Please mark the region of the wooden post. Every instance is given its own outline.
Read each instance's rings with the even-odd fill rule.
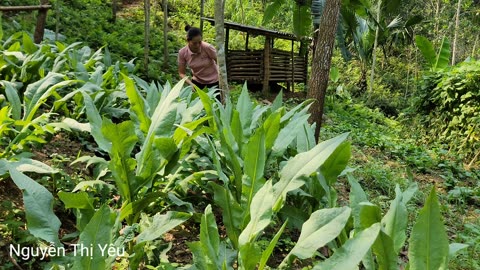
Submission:
[[[34,34],[34,42],[38,44],[42,42],[44,34],[47,16],[48,9],[47,9],[41,8],[43,9],[39,9],[37,17],[37,22]],[[44,6],[49,4],[49,0],[40,0],[40,6]]]
[[[263,87],[262,92],[265,98],[266,97],[267,97],[269,93],[270,70],[270,60],[271,44],[272,40],[271,37],[267,36],[265,37],[264,54],[264,70]]]
[[[247,32],[246,36],[245,51],[248,51],[249,39],[249,32]]]
[[[144,16],[145,14],[144,20],[145,18],[144,27],[144,69],[147,76],[148,78],[149,76],[148,68],[149,62],[150,41],[150,0],[144,0]]]
[[[225,57],[229,56],[228,55],[229,45],[229,38],[230,28],[226,27],[225,43]]]
[[[292,40],[291,45],[291,76],[291,80],[292,92],[294,92],[295,73],[295,65],[294,44],[294,40]]]
[[[163,20],[163,26],[164,30],[163,33],[164,57],[164,61],[163,65],[166,70],[169,66],[169,59],[168,40],[168,0],[163,0],[162,3],[162,8],[164,13]]]
[[[230,28],[228,27],[226,27],[225,32],[225,49],[224,47],[225,53],[225,59],[227,71],[227,79],[230,80],[229,74],[230,76],[229,67],[229,54],[228,56],[229,48],[229,38]]]
[[[304,80],[304,84],[306,87],[308,80],[308,70],[309,60],[308,62],[309,58],[309,49],[307,44],[307,47],[304,58],[304,73],[305,77]]]
[[[117,0],[112,0],[112,22],[115,23],[116,23],[117,12],[118,8],[117,4]]]
[[[55,41],[57,41],[59,40],[60,26],[60,1],[56,1],[55,4],[55,19]]]
[[[200,13],[200,29],[203,34],[203,27],[204,23],[203,25],[204,11],[204,6],[205,0],[201,0]]]

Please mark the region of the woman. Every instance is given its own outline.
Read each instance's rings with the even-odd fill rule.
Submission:
[[[186,77],[186,65],[192,70],[192,80],[187,79],[186,82],[193,87],[195,85],[201,89],[206,87],[210,88],[218,85],[219,78],[218,73],[216,49],[211,44],[202,41],[202,34],[199,28],[191,27],[188,25],[184,28],[187,33],[187,45],[180,50],[178,54],[178,71],[181,78]]]

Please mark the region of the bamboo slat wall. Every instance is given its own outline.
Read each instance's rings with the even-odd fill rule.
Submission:
[[[229,50],[227,56],[228,77],[230,81],[236,81],[241,82],[248,81],[261,82],[264,77],[264,51],[262,50],[249,51],[237,50]],[[294,82],[306,82],[306,65],[305,58],[295,53],[292,61],[292,52],[283,51],[276,49],[272,49],[270,56],[270,81],[281,82]]]

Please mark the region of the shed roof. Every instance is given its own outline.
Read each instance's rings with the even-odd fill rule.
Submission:
[[[272,37],[289,40],[297,40],[295,41],[302,40],[293,34],[277,31],[267,29],[258,27],[243,25],[238,23],[230,22],[224,22],[225,28],[227,28],[235,30],[249,33],[255,35],[259,35]],[[200,19],[207,21],[208,21],[213,25],[216,21],[212,18],[203,17]]]

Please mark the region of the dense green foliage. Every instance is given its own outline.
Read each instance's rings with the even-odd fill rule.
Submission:
[[[175,33],[169,33],[170,46],[169,50],[171,54],[169,61],[170,69],[163,69],[163,33],[158,26],[161,20],[162,12],[156,9],[152,18],[152,29],[150,45],[152,49],[149,56],[149,71],[144,70],[144,45],[144,35],[143,12],[139,12],[135,5],[131,7],[126,4],[124,8],[120,10],[114,23],[112,16],[111,3],[106,1],[90,0],[80,1],[75,0],[71,1],[53,1],[54,8],[48,14],[46,38],[53,40],[58,39],[69,43],[82,42],[94,50],[107,46],[111,52],[113,61],[130,61],[135,59],[137,73],[142,77],[150,77],[164,82],[171,79],[176,69],[176,52],[183,42],[183,36],[179,36]],[[24,30],[33,31],[35,24],[35,14],[23,12],[19,14],[12,14],[8,13],[4,20],[6,34],[9,35],[15,32]],[[37,4],[37,1],[24,1],[25,4]]]
[[[422,117],[422,122],[429,131],[427,134],[444,142],[448,148],[462,155],[465,159],[470,160],[472,164],[478,159],[480,148],[480,105],[480,93],[479,89],[480,67],[480,63],[474,59],[470,61],[463,62],[449,69],[442,70],[431,73],[424,76],[423,84],[419,92],[417,102],[415,106]]]
[[[299,93],[284,93],[269,101],[237,85],[224,105],[214,99],[213,92],[193,91],[176,80],[176,51],[184,45],[184,24],[199,25],[200,4],[194,1],[169,1],[168,30],[169,68],[163,68],[163,12],[160,1],[152,1],[150,66],[144,71],[144,22],[143,1],[120,1],[116,20],[112,19],[111,0],[52,0],[53,8],[48,14],[46,41],[40,45],[32,42],[35,12],[3,13],[0,31],[0,251],[0,268],[49,269],[302,269],[480,269],[480,171],[479,62],[466,56],[476,56],[478,50],[476,1],[464,1],[460,21],[462,30],[456,43],[456,65],[450,66],[456,1],[342,1],[341,19],[326,104],[326,118],[319,141],[313,135],[314,126],[308,122],[308,107],[317,105]],[[226,1],[225,20],[309,36],[320,19],[322,1],[237,1]],[[47,251],[49,245],[65,249],[65,256],[29,257],[7,251],[10,244]],[[113,247],[112,255],[95,248],[90,257],[76,254],[73,244]],[[246,35],[231,30],[230,48],[243,50]],[[374,82],[368,81],[377,26],[379,30]],[[250,35],[249,48],[262,49],[265,40]],[[213,26],[205,24],[204,40],[214,44]],[[214,1],[205,1],[205,16],[213,17]],[[275,47],[290,50],[290,42],[275,41]],[[5,0],[4,5],[17,5],[20,1]],[[312,11],[313,21],[301,20]],[[25,0],[20,4],[38,4],[36,0]]]
[[[50,256],[47,264],[14,251],[15,259],[46,268],[60,266],[87,269],[106,269],[128,265],[135,270],[144,263],[156,266],[175,267],[166,261],[159,264],[148,255],[150,250],[156,247],[159,238],[203,209],[200,228],[200,241],[189,244],[194,256],[192,264],[201,269],[232,268],[235,261],[241,269],[263,268],[285,230],[302,232],[279,267],[288,267],[295,261],[314,258],[316,250],[328,243],[333,254],[329,259],[313,262],[315,268],[352,267],[363,261],[363,265],[380,264],[396,265],[398,253],[385,254],[385,250],[400,251],[406,240],[406,204],[417,188],[413,186],[403,193],[398,188],[396,197],[383,219],[379,207],[368,203],[367,196],[353,177],[348,176],[352,189],[350,206],[338,207],[335,186],[338,177],[345,169],[350,156],[350,146],[346,133],[316,145],[312,128],[307,122],[308,100],[289,110],[284,107],[281,94],[271,105],[255,104],[244,88],[235,105],[228,100],[225,106],[203,92],[193,93],[180,82],[173,87],[150,84],[120,68],[121,64],[112,65],[108,55],[61,44],[34,45],[26,34],[17,34],[10,39],[13,45],[4,42],[3,60],[12,55],[25,67],[32,56],[58,52],[55,63],[65,63],[51,71],[47,60],[38,65],[38,81],[31,81],[26,88],[23,100],[25,104],[24,120],[32,119],[29,103],[33,100],[37,109],[44,103],[52,110],[75,118],[63,118],[63,127],[91,133],[97,151],[109,155],[108,160],[98,156],[79,157],[78,161],[95,165],[95,172],[88,181],[77,180],[75,188],[59,185],[49,189],[21,172],[23,163],[17,161],[20,148],[2,160],[3,174],[8,175],[23,192],[27,226],[35,241],[11,238],[15,242],[47,250],[42,241],[51,243],[51,247],[62,248],[66,237],[76,239],[78,245],[104,246],[110,243],[116,252],[106,254],[97,249],[89,256],[79,256],[75,250],[67,250],[68,256]],[[3,89],[6,97],[3,109],[8,117],[18,118],[23,114],[19,108],[21,87],[15,83],[21,70],[6,69]],[[411,246],[412,257],[422,261],[429,258],[427,254],[434,253],[447,263],[448,240],[445,234],[429,248]],[[211,208],[188,197],[188,191],[197,189],[210,196],[225,227],[227,238],[221,239]],[[432,225],[442,231],[443,225],[438,216],[421,214],[413,233],[425,235]],[[59,234],[61,222],[56,213],[72,209],[76,220],[75,231],[68,235]],[[423,211],[438,207],[433,192]],[[277,232],[272,238],[262,233],[270,226]],[[111,96],[118,89],[125,93],[114,100]],[[61,203],[56,211],[53,207],[55,199]],[[33,132],[42,126],[33,125],[28,131]],[[322,236],[312,242],[311,234]],[[95,103],[100,97],[104,97],[103,103]],[[6,141],[7,148],[16,141]],[[270,245],[261,244],[266,240],[271,241]],[[118,200],[110,199],[118,193]],[[432,248],[442,248],[441,253]]]

